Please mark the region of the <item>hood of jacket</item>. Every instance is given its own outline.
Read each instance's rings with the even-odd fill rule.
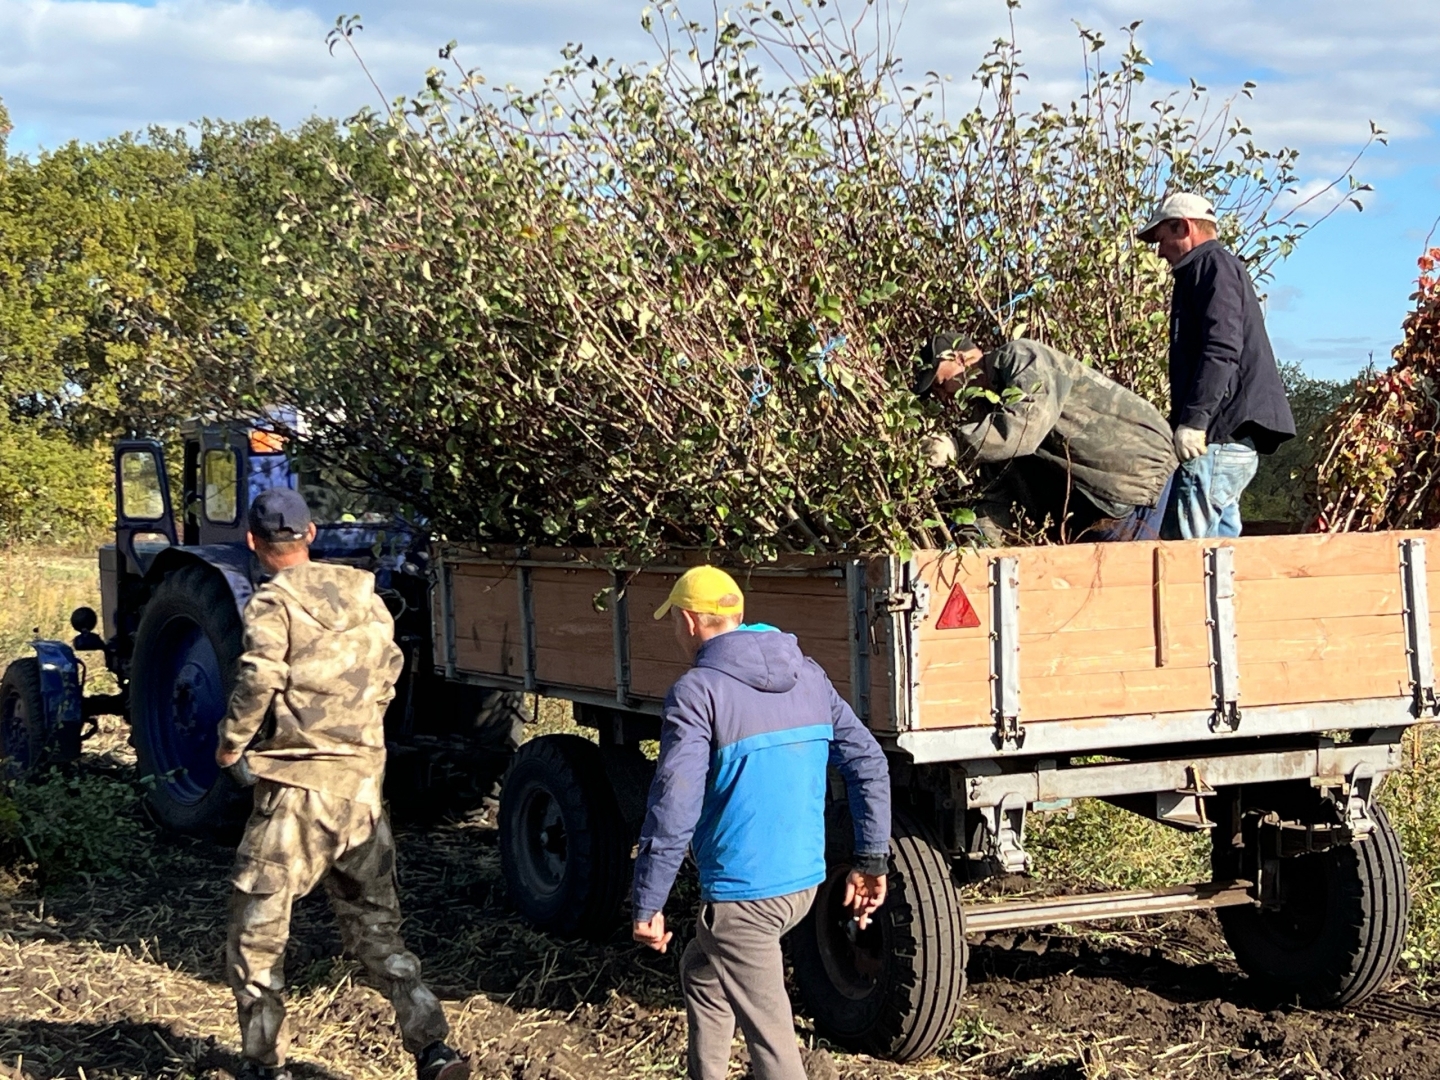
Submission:
[[[374,618],[375,578],[370,572],[332,563],[308,562],[280,571],[271,583],[327,630],[339,632],[351,630]]]
[[[772,628],[742,627],[711,639],[702,646],[695,659],[695,666],[720,671],[759,691],[773,693],[786,693],[793,689],[799,680],[805,659],[795,636]]]

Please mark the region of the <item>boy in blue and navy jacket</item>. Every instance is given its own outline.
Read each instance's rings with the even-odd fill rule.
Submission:
[[[737,1020],[745,1035],[756,1080],[805,1080],[784,982],[780,938],[805,917],[826,874],[824,811],[828,765],[835,764],[845,780],[855,829],[855,857],[846,885],[845,901],[863,929],[884,900],[890,823],[890,791],[886,760],[874,738],[835,691],[820,666],[802,654],[795,637],[768,626],[742,626],[743,598],[733,578],[715,567],[697,567],[683,574],[655,618],[672,613],[677,639],[694,666],[674,684],[665,702],[660,754],[634,868],[634,938],[664,953],[670,937],[662,910],[688,845],[698,863],[702,902],[694,938],[682,957],[681,976],[689,1023],[688,1075],[695,1080],[724,1080]]]

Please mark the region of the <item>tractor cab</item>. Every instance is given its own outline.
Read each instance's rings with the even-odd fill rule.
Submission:
[[[299,477],[286,450],[284,438],[272,430],[248,424],[203,422],[196,420],[182,426],[183,447],[181,524],[183,545],[191,546],[245,542],[247,517],[250,504],[261,491],[274,487],[299,487]]]

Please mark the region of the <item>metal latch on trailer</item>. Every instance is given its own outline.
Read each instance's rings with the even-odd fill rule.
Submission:
[[[998,750],[1019,750],[1025,741],[1025,731],[1020,721],[1019,634],[1019,559],[1013,556],[994,558],[990,563],[992,616],[990,639],[990,681],[992,701],[992,715],[995,726],[993,740]]]
[[[1425,542],[1423,538],[1408,538],[1400,542],[1400,562],[1406,647],[1413,702],[1412,708],[1416,717],[1440,715],[1440,703],[1436,697],[1428,596]]]
[[[1206,550],[1204,556],[1205,591],[1214,709],[1210,726],[1214,732],[1235,732],[1241,721],[1237,636],[1235,612],[1234,548],[1230,546],[1216,546]]]

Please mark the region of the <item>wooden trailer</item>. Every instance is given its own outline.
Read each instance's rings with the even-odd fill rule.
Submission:
[[[836,1041],[904,1060],[926,1054],[949,1032],[964,984],[965,932],[1214,907],[1243,969],[1319,1005],[1347,1004],[1376,991],[1399,960],[1408,905],[1405,869],[1392,828],[1370,798],[1376,783],[1400,764],[1403,731],[1437,715],[1425,533],[1260,536],[1220,541],[1080,545],[888,556],[791,558],[753,569],[731,567],[746,592],[746,618],[794,633],[888,750],[896,799],[893,894],[871,931],[852,933],[835,889],[848,868],[842,798],[836,798],[831,875],[791,945],[799,981],[820,1029]],[[513,901],[538,924],[563,933],[610,928],[628,883],[628,852],[641,820],[649,769],[639,743],[657,737],[663,696],[685,667],[669,623],[651,617],[689,561],[633,568],[600,551],[436,549],[432,611],[437,664],[449,679],[569,698],[599,742],[549,735],[524,745],[501,794],[501,852]],[[953,885],[1028,869],[1023,823],[1031,809],[1097,796],[1175,828],[1211,833],[1215,879],[1161,890],[962,905]]]

